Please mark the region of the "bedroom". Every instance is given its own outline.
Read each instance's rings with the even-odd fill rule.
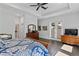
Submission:
[[[42,3],[0,3],[0,35],[2,39],[0,41],[0,46],[3,49],[1,51],[0,49],[0,53],[3,53],[1,54],[0,55],[20,55],[22,54],[17,54],[20,53],[18,49],[16,49],[19,47],[15,47],[12,49],[16,48],[14,49],[16,50],[12,50],[11,48],[11,47],[13,47],[14,46],[6,47],[5,47],[8,43],[9,42],[11,46],[11,43],[13,43],[12,45],[16,46],[20,42],[21,42],[20,45],[29,45],[29,44],[25,44],[25,42],[30,43],[33,43],[31,42],[36,41],[32,44],[31,45],[28,49],[30,49],[34,48],[35,47],[39,49],[38,51],[40,52],[37,52],[36,54],[36,49],[34,50],[33,55],[41,55],[45,56],[49,55],[52,56],[59,55],[59,54],[63,56],[63,55],[70,56],[79,55],[78,51],[79,49],[79,47],[73,45],[71,45],[75,43],[69,41],[65,43],[68,43],[66,44],[62,43],[61,40],[60,36],[63,35],[64,35],[65,29],[78,29],[79,15],[79,6],[78,8],[79,3],[45,3],[44,7],[46,7],[46,9],[44,8],[39,7],[41,4]],[[63,48],[67,50],[65,51],[58,51],[64,46],[69,47],[69,50],[67,48]],[[39,51],[42,48],[37,47],[38,46],[39,46],[43,48],[45,50],[41,52]],[[31,55],[32,56],[31,52],[29,53],[28,54],[28,50],[27,51],[27,52],[23,54]],[[6,49],[7,47],[8,49],[9,47],[11,51],[6,53],[6,50],[10,50]],[[31,31],[36,31],[36,33],[32,35]],[[6,39],[4,40],[7,35],[10,37]],[[32,38],[35,39],[36,40],[28,40]],[[22,46],[18,48],[20,49],[21,50],[22,50]],[[23,46],[25,51],[26,47],[26,46]],[[36,6],[29,6],[31,5],[38,5]],[[3,48],[1,46],[2,46],[4,45],[5,48]],[[79,44],[79,40],[77,41],[78,43],[76,44]],[[27,38],[27,37],[31,37],[31,38]],[[17,52],[18,53],[13,53],[16,52],[17,50]],[[9,40],[7,40],[7,39],[11,39]],[[70,49],[72,51],[69,51]],[[32,25],[32,26],[28,26],[31,25]],[[39,8],[38,10],[38,6]],[[33,28],[31,27],[33,26]],[[33,45],[35,45],[34,47]],[[52,49],[51,47],[52,45]],[[12,53],[10,52],[12,51]],[[5,43],[2,43],[3,42]],[[38,42],[40,43],[37,43]]]

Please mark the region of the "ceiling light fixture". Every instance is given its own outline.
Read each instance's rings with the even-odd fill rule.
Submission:
[[[38,12],[38,10],[40,7],[44,9],[45,11],[48,7],[43,6],[49,3],[38,3],[35,5],[29,5],[33,7],[33,6],[37,6],[36,12],[37,10]]]

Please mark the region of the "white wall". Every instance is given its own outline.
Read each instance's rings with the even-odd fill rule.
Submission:
[[[6,7],[7,8],[0,8],[0,33],[7,33],[12,34],[13,38],[15,38],[15,24],[17,19],[19,19],[17,15],[18,13],[15,12],[20,11],[24,16],[24,23],[22,24],[20,24],[20,30],[21,30],[20,34],[23,39],[26,35],[27,29],[27,25],[30,24],[35,24],[37,27],[37,18],[34,16],[30,14],[26,13],[25,13],[22,11],[14,9],[10,9]],[[19,15],[21,15],[20,12]]]
[[[12,34],[13,38],[14,38],[15,25],[16,16],[12,14],[7,11],[6,12],[3,8],[0,12],[0,33],[5,33]]]
[[[25,28],[22,28],[22,32],[24,29],[24,32],[20,34],[24,35],[22,36],[25,37],[27,32],[28,32],[28,26],[29,24],[33,24],[36,25],[36,31],[37,29],[37,17],[34,16],[30,14],[25,14],[24,20],[24,24],[22,26]]]
[[[49,38],[49,33],[50,35],[49,31],[50,33],[49,26],[49,20],[46,20],[42,19],[37,22],[39,22],[38,25],[45,26],[47,26],[47,31],[43,31],[42,28],[40,32],[39,30],[39,37],[44,38]]]
[[[43,19],[39,19],[39,25],[43,26],[46,25],[48,26],[48,30],[46,31],[39,31],[40,37],[45,38],[50,38],[50,25],[52,22],[57,23],[58,22],[62,22],[63,27],[63,31],[64,33],[64,29],[67,28],[75,28],[79,29],[79,13],[70,13],[68,14],[62,15],[53,17],[51,18]],[[79,32],[79,31],[78,30],[78,32]],[[63,33],[62,32],[62,34],[63,34]],[[79,34],[78,33],[78,35],[79,35]]]

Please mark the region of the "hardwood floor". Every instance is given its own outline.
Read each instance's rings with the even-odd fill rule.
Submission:
[[[61,47],[65,44],[57,41],[51,41],[51,42],[48,47],[49,52],[51,56],[55,56],[58,51],[59,51],[66,54],[70,56],[79,56],[79,46],[69,45],[70,46],[74,47],[73,48],[71,53],[65,50],[61,49]],[[68,45],[67,43],[66,45]]]
[[[55,56],[57,54],[58,51],[62,52],[63,53],[69,55],[69,56],[79,56],[79,46],[69,45],[69,46],[72,46],[73,47],[72,52],[69,52],[60,48],[61,48],[64,44],[66,45],[68,45],[68,44],[66,44],[58,41],[55,41],[55,40],[39,39],[39,40],[34,39],[35,41],[42,43],[43,45],[46,46],[49,52],[50,56]],[[33,40],[33,39],[32,39]],[[47,46],[48,46],[48,47]]]

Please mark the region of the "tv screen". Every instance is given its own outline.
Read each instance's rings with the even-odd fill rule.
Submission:
[[[73,35],[77,36],[78,34],[78,29],[65,29],[65,33],[63,34],[68,35]]]

